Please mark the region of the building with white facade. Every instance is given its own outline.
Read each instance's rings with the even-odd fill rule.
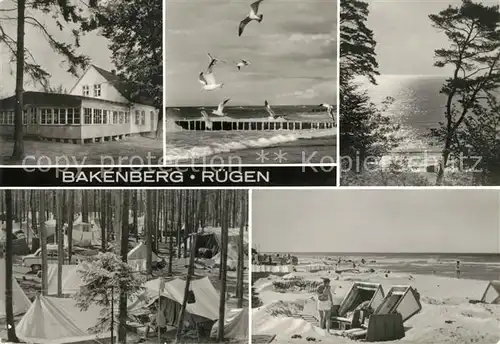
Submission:
[[[158,123],[158,112],[151,103],[147,104],[134,103],[127,98],[126,86],[120,80],[116,74],[91,65],[80,78],[68,94],[26,91],[24,95],[23,130],[26,136],[57,141],[78,143],[93,142],[101,142],[120,139],[130,135],[156,132]],[[0,135],[12,135],[14,130],[14,118],[15,96],[0,100]]]

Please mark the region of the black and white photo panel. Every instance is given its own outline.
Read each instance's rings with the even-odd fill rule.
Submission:
[[[163,154],[163,105],[162,1],[92,1],[87,3],[74,1],[24,1],[2,0],[0,7],[0,165],[160,165]]]
[[[226,342],[246,344],[249,340],[249,268],[249,200],[249,190],[141,190],[135,189],[113,190],[101,189],[17,190],[1,189],[0,194],[0,320],[0,337],[3,343],[25,342],[70,344],[79,342],[116,343],[195,343]]]
[[[184,164],[208,165],[275,164],[336,164],[337,126],[336,122],[337,76],[337,1],[312,0],[300,2],[291,0],[225,1],[221,0],[199,1],[190,0],[186,1],[167,0],[165,33],[166,142],[165,163],[169,165]]]
[[[340,0],[340,129],[341,186],[493,186],[500,185],[500,156],[498,148],[499,139],[500,103],[500,15],[498,0],[440,0],[436,1]]]
[[[499,343],[500,309],[500,190],[444,189],[342,189],[292,190],[253,190],[252,195],[252,226],[251,321],[253,342],[280,343],[332,343],[380,342],[425,344],[468,343]]]

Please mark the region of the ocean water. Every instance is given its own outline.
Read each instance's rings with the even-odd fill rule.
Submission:
[[[339,256],[344,260],[352,260],[358,264],[363,257],[367,263],[363,267],[372,267],[376,269],[390,270],[391,272],[395,272],[430,275],[434,274],[439,276],[454,277],[456,276],[455,264],[458,259],[461,263],[461,278],[483,280],[496,280],[500,279],[500,254],[448,253],[289,253],[299,258],[299,264],[307,264],[311,262],[321,260],[334,265]]]
[[[394,98],[394,102],[387,109],[386,114],[396,123],[401,125],[401,129],[398,133],[398,137],[402,139],[401,145],[396,150],[400,152],[419,152],[426,150],[439,152],[440,147],[434,142],[426,136],[430,133],[430,129],[439,127],[439,122],[444,120],[444,116],[446,96],[439,93],[440,90],[445,81],[446,76],[390,75],[382,75],[377,78],[378,85],[374,85],[364,84],[364,85],[375,104],[381,105],[382,101],[388,97]]]
[[[219,155],[226,157],[229,152],[246,151],[239,162],[226,161],[223,163],[258,163],[254,156],[253,151],[258,152],[262,149],[270,147],[286,147],[288,157],[297,157],[300,147],[306,147],[310,144],[327,146],[326,151],[331,151],[330,155],[334,155],[335,149],[335,137],[336,129],[290,131],[286,130],[268,131],[183,131],[174,121],[184,119],[190,120],[201,119],[200,107],[183,107],[181,108],[167,108],[166,125],[166,155],[165,159],[167,163],[182,162],[180,163],[194,162],[199,163],[201,158]],[[282,106],[273,108],[277,116],[282,116],[291,121],[314,121],[327,122],[332,120],[325,111],[313,112],[319,106]],[[226,117],[211,117],[215,120],[251,120],[262,121],[267,119],[267,114],[262,106],[258,107],[225,107]],[[212,161],[208,159],[204,163],[221,163],[220,159]],[[287,163],[298,163],[297,158],[288,159]],[[205,112],[210,113],[213,108],[206,107]],[[289,146],[293,142],[297,142],[297,145]]]

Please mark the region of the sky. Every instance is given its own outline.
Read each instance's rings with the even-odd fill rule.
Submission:
[[[242,36],[238,38],[238,27],[240,22],[249,13],[252,0],[167,0],[166,29],[166,96],[167,106],[175,106],[216,105],[226,98],[231,98],[232,105],[262,105],[266,99],[273,105],[317,105],[323,103],[334,103],[336,98],[336,1],[314,0],[300,1],[282,0],[265,0],[260,4],[259,11],[264,15],[262,23],[252,22],[248,24]],[[198,81],[198,75],[208,67],[208,53],[227,61],[227,65],[221,64],[214,69],[215,80],[226,83],[221,90],[200,93],[201,85]],[[232,61],[247,60],[253,64],[239,73]]]
[[[450,5],[458,4],[462,1],[438,0],[368,0],[370,4],[370,14],[367,24],[374,32],[374,38],[377,42],[376,52],[381,74],[402,75],[446,75],[450,72],[443,68],[434,67],[434,50],[445,47],[450,45],[445,34],[438,31],[430,25],[429,14],[436,14],[445,9]],[[482,0],[484,4],[494,5],[499,4],[499,0]]]
[[[78,79],[66,72],[67,66],[61,56],[53,52],[51,48],[44,37],[37,29],[27,24],[25,34],[25,46],[34,56],[38,64],[51,74],[50,82],[52,86],[57,87],[61,85],[69,91]],[[81,40],[81,47],[76,51],[91,58],[91,63],[106,70],[110,70],[115,69],[111,61],[111,53],[107,47],[108,43],[107,39],[99,35],[98,32],[87,33]],[[16,67],[15,62],[10,62],[10,56],[6,46],[0,43],[0,97],[13,95],[15,87],[15,71]],[[48,31],[52,34],[60,41],[67,43],[73,42],[71,32],[69,28],[64,31],[60,31],[56,26],[54,20],[49,16],[44,15],[37,11],[30,10],[30,14],[46,25]],[[16,21],[2,21],[2,26],[10,36],[16,37]],[[40,90],[40,84],[34,84],[31,80],[26,80],[25,90]],[[9,9],[14,7],[11,0],[0,0],[0,9]],[[7,14],[0,12],[0,17]],[[9,16],[15,16],[15,14],[9,14]]]
[[[491,190],[400,190],[351,190],[253,190],[252,195],[252,246],[263,252],[334,252],[457,253],[500,253],[499,191]]]

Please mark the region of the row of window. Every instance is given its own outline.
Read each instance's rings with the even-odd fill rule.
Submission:
[[[77,125],[81,124],[81,113],[80,108],[44,108],[40,110],[40,125]],[[83,108],[84,124],[126,124],[130,123],[130,112],[126,111],[116,111],[99,109]],[[28,110],[24,109],[23,118],[23,125],[27,124],[29,119],[30,124],[37,124],[37,116],[36,109],[31,108]],[[0,111],[0,125],[14,125],[14,111]],[[135,110],[134,123],[139,126],[145,125],[146,111]],[[151,121],[153,124],[154,116],[154,112],[150,111]]]
[[[84,108],[84,124],[125,124],[130,123],[130,113],[123,111],[115,111],[98,109]]]
[[[100,97],[101,95],[101,84],[94,84],[93,87],[93,96],[96,97]],[[83,85],[82,88],[82,92],[83,96],[88,97],[90,96],[90,85]]]

